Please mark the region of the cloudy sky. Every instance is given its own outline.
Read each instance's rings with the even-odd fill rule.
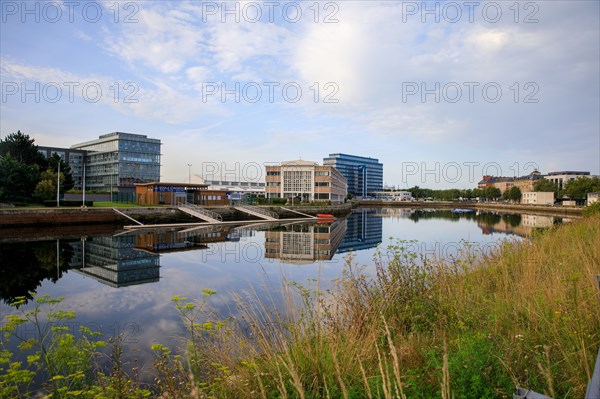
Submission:
[[[115,131],[138,133],[163,140],[161,181],[183,182],[188,177],[188,163],[196,176],[212,172],[239,178],[256,178],[255,166],[299,158],[321,162],[330,153],[340,152],[378,158],[384,165],[384,180],[389,186],[472,187],[483,174],[524,175],[537,166],[541,171],[584,170],[600,175],[600,10],[598,1],[474,2],[349,1],[255,2],[158,1],[114,2],[36,2],[5,1],[1,2],[1,137],[21,129],[41,145],[66,147]]]

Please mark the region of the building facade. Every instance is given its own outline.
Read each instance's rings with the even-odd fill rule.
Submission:
[[[83,190],[83,174],[84,164],[86,157],[86,151],[62,148],[56,147],[38,146],[38,151],[47,158],[49,158],[55,154],[59,155],[63,161],[67,162],[70,166],[74,184],[73,189],[78,190]]]
[[[340,203],[344,202],[347,195],[347,181],[341,173],[332,166],[321,166],[314,162],[299,160],[294,161],[283,162],[278,166],[266,166],[266,198],[270,199],[275,198],[285,198],[290,199],[299,197],[303,202],[322,201],[329,201],[332,203]]]
[[[338,153],[334,153],[323,159],[323,165],[331,166],[338,170],[346,179],[348,183],[348,192],[354,196],[361,197],[369,196],[374,192],[383,190],[383,165],[378,159],[367,157]]]
[[[499,189],[503,193],[514,185],[515,179],[511,177],[497,176],[484,175],[481,181],[478,182],[478,189],[484,189],[488,187],[495,187]]]
[[[230,196],[230,192],[223,190],[217,190],[209,189],[209,185],[203,184],[171,183],[160,182],[153,182],[149,183],[135,184],[135,196],[137,205],[176,205],[191,204],[205,206],[218,206],[229,205]]]
[[[71,150],[85,151],[85,171],[86,189],[91,190],[115,192],[124,192],[135,193],[135,183],[144,183],[160,181],[160,154],[161,143],[159,139],[149,138],[145,135],[117,132],[101,135],[97,140],[71,145]]]
[[[588,193],[587,196],[586,205],[589,206],[595,203],[596,203],[600,202],[600,192],[590,192],[592,193]]]
[[[566,184],[569,180],[573,180],[579,177],[584,177],[588,178],[592,176],[590,176],[590,172],[578,171],[559,171],[555,172],[551,172],[546,175],[545,179],[549,180],[553,183],[558,186],[558,190],[562,190]]]
[[[515,179],[514,185],[519,188],[522,193],[534,191],[534,184],[545,177],[538,171],[536,170],[528,175],[522,176]]]
[[[527,192],[522,194],[522,198],[521,203],[523,204],[538,205],[554,205],[554,192]]]
[[[413,199],[411,192],[407,191],[401,191],[391,190],[389,191],[378,191],[370,193],[376,198],[380,200],[395,201],[412,201]]]

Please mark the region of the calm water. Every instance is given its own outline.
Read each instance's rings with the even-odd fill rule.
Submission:
[[[65,296],[60,308],[77,312],[73,327],[83,324],[109,337],[121,333],[129,350],[129,360],[136,359],[142,369],[150,368],[152,360],[149,347],[156,342],[175,347],[182,330],[176,309],[170,299],[176,295],[197,299],[205,288],[217,291],[209,303],[225,317],[234,314],[231,294],[255,291],[258,296],[278,298],[283,279],[311,285],[317,278],[322,289],[330,286],[333,279],[340,276],[346,258],[352,252],[355,263],[365,265],[367,272],[372,272],[371,261],[378,245],[382,248],[399,240],[415,240],[409,243],[409,249],[429,259],[459,256],[466,250],[490,251],[500,240],[527,237],[535,228],[544,228],[563,221],[555,217],[528,215],[503,215],[491,213],[454,214],[447,210],[414,210],[385,208],[355,210],[349,217],[332,223],[306,223],[217,228],[176,229],[147,233],[117,231],[106,234],[72,233],[57,238],[48,232],[48,239],[37,241],[24,234],[21,238],[0,236],[0,293],[3,299],[0,310],[2,316],[16,311],[8,305],[15,297],[35,291],[40,295]],[[33,332],[24,327],[19,334],[29,337]]]

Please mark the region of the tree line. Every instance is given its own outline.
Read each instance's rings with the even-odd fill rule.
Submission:
[[[492,186],[481,189],[477,188],[471,189],[445,189],[437,190],[415,186],[407,189],[415,199],[431,199],[444,201],[471,200],[479,199],[488,200],[497,200],[501,199],[516,202],[520,201],[522,197],[522,193],[519,187],[514,186],[502,193],[499,188]],[[566,198],[583,200],[587,198],[587,194],[593,192],[600,192],[600,178],[596,177],[579,177],[575,179],[567,181],[562,189],[556,184],[546,179],[541,179],[535,182],[532,191],[549,192],[554,192],[556,198]]]
[[[38,146],[34,144],[34,139],[19,131],[12,133],[0,140],[0,202],[23,204],[35,202],[42,203],[47,200],[55,199],[57,192],[57,181],[59,182],[60,192],[64,192],[73,188],[74,184],[71,168],[57,153],[48,158],[38,151]]]

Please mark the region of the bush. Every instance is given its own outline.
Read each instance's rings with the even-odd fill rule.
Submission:
[[[273,198],[272,201],[273,204],[276,205],[285,205],[287,201],[287,199],[285,198]]]
[[[583,216],[587,217],[600,214],[600,202],[596,202],[586,207],[583,211]]]
[[[60,202],[60,206],[69,207],[77,207],[82,205],[82,201],[78,200],[61,200]],[[56,200],[47,200],[45,201],[44,202],[44,206],[49,207],[57,207],[57,203]],[[92,207],[93,205],[93,201],[85,201],[85,206]]]

